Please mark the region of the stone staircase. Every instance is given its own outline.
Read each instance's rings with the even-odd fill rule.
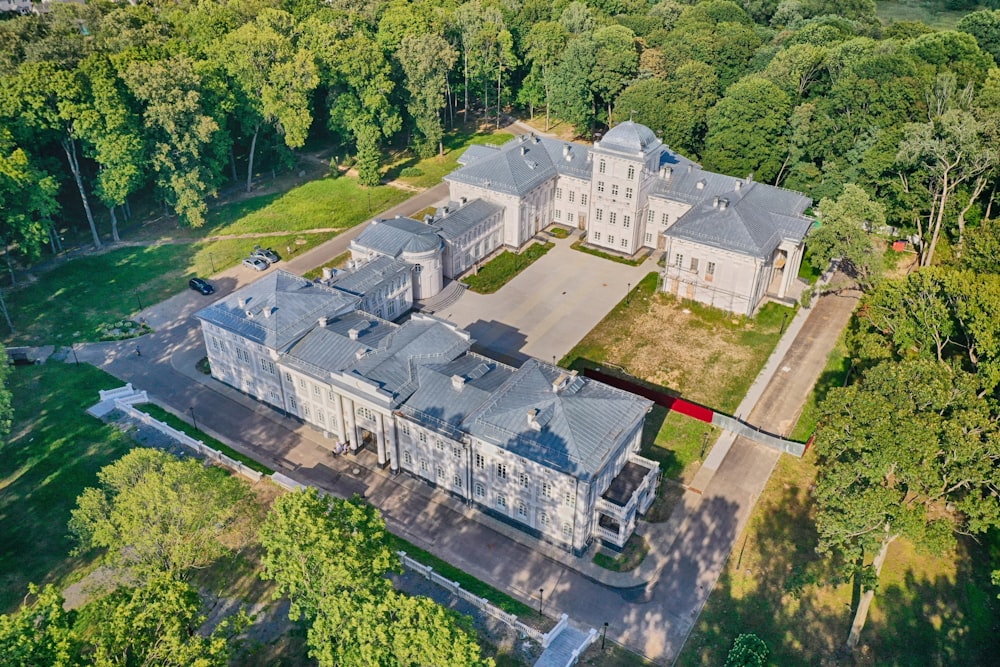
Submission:
[[[535,663],[535,667],[568,667],[576,663],[579,656],[597,637],[597,631],[593,629],[586,631],[579,629],[570,623],[566,625],[559,634],[555,637]]]
[[[420,300],[415,303],[416,308],[422,312],[430,314],[440,311],[452,305],[460,299],[466,289],[465,285],[456,280],[452,280],[436,295],[425,300]]]

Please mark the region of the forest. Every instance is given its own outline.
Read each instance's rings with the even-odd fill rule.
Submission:
[[[814,200],[838,196],[846,184],[856,184],[884,206],[888,225],[915,240],[924,265],[931,263],[939,240],[961,245],[966,228],[991,215],[996,188],[996,135],[1000,128],[1000,69],[1000,9],[968,13],[953,30],[937,31],[914,21],[882,25],[872,0],[710,0],[699,2],[627,0],[474,0],[470,2],[315,0],[155,0],[141,3],[56,3],[42,15],[8,15],[0,24],[0,203],[0,234],[13,255],[30,264],[46,249],[61,251],[53,221],[69,218],[90,226],[95,247],[102,244],[94,219],[95,206],[107,209],[116,240],[118,217],[130,213],[129,197],[143,191],[189,226],[203,225],[208,203],[223,184],[243,180],[252,189],[254,173],[289,166],[307,141],[342,144],[364,184],[377,184],[387,147],[406,145],[423,158],[441,151],[444,133],[463,119],[498,123],[507,111],[569,124],[584,139],[627,117],[648,125],[673,149],[715,170],[807,192]]]

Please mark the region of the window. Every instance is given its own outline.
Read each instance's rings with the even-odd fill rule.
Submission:
[[[337,418],[331,414],[328,421],[331,428],[336,428],[337,424]]]
[[[598,181],[597,186],[597,192],[602,193],[605,191],[605,185],[604,181]]]
[[[404,423],[401,424],[401,431],[404,435],[409,436],[410,434],[410,429],[408,424],[404,422]]]
[[[556,188],[555,191],[555,199],[560,200],[562,199],[562,189],[560,188]]]
[[[562,532],[564,536],[568,538],[572,535],[572,527],[568,522],[564,522],[562,526]]]
[[[210,338],[212,339],[213,347],[217,350],[221,350],[224,348],[223,347],[220,341],[217,337],[213,336]]]
[[[651,244],[652,242],[652,234],[650,233],[646,233],[645,236],[645,243],[647,244]]]
[[[666,213],[662,213],[661,216],[661,225],[663,226],[667,226],[669,222],[669,215]]]
[[[297,410],[298,408],[296,399],[293,395],[289,397],[290,406],[293,410]]]
[[[444,444],[442,440],[436,439],[435,443],[438,451],[444,451]]]
[[[459,489],[463,488],[463,484],[461,476],[458,474],[453,475],[453,485]]]
[[[601,221],[603,220],[603,216],[604,210],[599,208],[596,211],[595,216],[597,221]]]
[[[647,223],[652,223],[654,220],[654,211],[652,210],[648,210],[647,215]]]
[[[506,509],[507,505],[506,497],[502,494],[498,494],[496,497],[496,507],[502,509]]]
[[[573,495],[571,491],[566,491],[563,497],[563,501],[565,505],[570,506],[573,504]]]
[[[304,378],[299,378],[298,381],[299,388],[304,389],[306,389],[306,382]]]
[[[554,212],[554,218],[558,220],[559,219],[561,219],[561,214],[562,214],[561,210],[557,209]]]
[[[475,485],[475,494],[476,498],[481,498],[485,497],[485,488],[483,484],[477,483]]]
[[[581,195],[581,202],[580,200],[581,205],[586,206],[588,203],[588,194],[584,193],[582,194]]]
[[[606,161],[602,159],[599,163],[599,173],[603,174],[606,173]]]
[[[619,187],[617,183],[613,183],[611,187],[611,195],[613,196],[617,196],[619,191]]]
[[[280,400],[279,394],[277,392],[273,391],[268,391],[269,398],[273,404]]]
[[[631,180],[632,179],[634,178],[635,174],[635,167],[630,165],[628,168],[627,173],[627,179]]]
[[[237,356],[239,360],[245,363],[250,363],[250,357],[248,352],[244,348],[236,347]]]
[[[608,238],[608,244],[613,245],[615,240],[615,238],[613,235],[609,235]]]
[[[444,469],[441,465],[437,465],[439,466],[436,466],[436,475],[439,480],[444,478],[445,474]]]
[[[568,202],[573,203],[575,202],[575,192],[573,191],[569,191],[568,194]]]
[[[418,437],[420,442],[422,443],[426,443],[427,441],[427,436],[425,432],[420,432]]]
[[[336,400],[336,396],[335,392],[331,389],[329,390],[328,391],[328,400],[332,402]]]
[[[421,472],[426,473],[428,472],[428,465],[426,460],[421,458],[420,463],[420,468]]]
[[[403,454],[403,458],[404,464],[408,466],[412,466],[412,457],[410,452],[408,451],[404,451]]]
[[[261,359],[261,368],[264,372],[274,375],[275,371],[274,363],[269,360],[265,359]]]
[[[610,211],[609,214],[609,222],[611,225],[615,225],[617,221],[617,213],[614,211]]]
[[[324,413],[320,410],[318,410],[316,415],[316,419],[319,424],[324,424],[325,426],[325,417]]]
[[[303,404],[303,413],[306,418],[310,417],[311,413],[309,404]]]
[[[370,421],[375,421],[376,415],[372,410],[368,408],[360,405],[357,409],[357,414],[362,417]]]
[[[567,212],[567,221],[571,223],[574,222],[575,217],[573,212]]]
[[[694,272],[697,272],[699,268],[699,262],[698,258],[693,258],[693,256],[690,260],[690,270]]]
[[[601,239],[601,233],[596,231],[592,233],[592,236],[595,241],[600,241]]]
[[[475,465],[477,469],[485,469],[485,457],[481,454],[477,453],[475,456]]]
[[[716,266],[715,262],[708,262],[707,265],[706,270],[706,274],[709,276],[713,276],[715,272]]]
[[[527,506],[523,503],[519,503],[517,510],[518,517],[523,519],[527,517]]]
[[[620,244],[622,248],[627,248],[628,244],[628,242],[627,238],[622,238]]]
[[[506,480],[508,475],[507,465],[499,462],[496,469],[496,477],[502,480]]]
[[[395,301],[391,301],[388,305],[388,315],[391,317],[395,315],[396,311],[396,305]]]
[[[541,523],[543,527],[547,528],[550,526],[551,520],[550,516],[546,513],[541,513],[539,518]]]
[[[629,200],[633,199],[634,192],[633,188],[629,187],[626,187],[625,192],[625,198]]]
[[[679,268],[682,268],[683,264],[683,255],[679,253],[675,255],[675,266]]]
[[[456,446],[454,447],[453,448],[453,453],[456,458],[460,458],[461,456],[462,450],[460,447]]]
[[[317,398],[321,396],[321,390],[319,386],[317,385],[313,385],[313,393]]]
[[[518,478],[521,486],[527,488],[529,485],[529,478],[527,474],[523,472],[520,472]]]
[[[552,498],[552,487],[551,483],[547,482],[543,482],[541,486],[541,492],[543,497],[548,498]]]
[[[627,229],[630,228],[631,222],[631,216],[627,215],[623,216],[623,227]]]

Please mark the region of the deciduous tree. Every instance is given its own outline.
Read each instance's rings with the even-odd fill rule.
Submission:
[[[883,271],[881,250],[874,241],[873,234],[884,226],[886,218],[883,206],[872,199],[863,189],[853,184],[848,184],[838,199],[823,199],[819,204],[817,216],[820,226],[808,236],[811,262],[816,269],[825,270],[833,259],[841,259],[840,268],[856,282],[863,291],[869,291],[879,282]]]
[[[406,87],[410,94],[408,108],[422,138],[417,144],[417,154],[427,158],[437,152],[443,153],[443,126],[440,113],[446,104],[447,76],[457,59],[457,53],[441,35],[405,35],[396,54],[406,76]]]
[[[81,640],[73,628],[73,613],[65,611],[63,598],[53,585],[40,589],[32,584],[24,605],[17,611],[9,615],[0,615],[0,654],[3,664],[13,667],[35,667],[41,665],[52,667],[73,667],[84,664],[79,655]],[[31,597],[35,599],[30,602],[26,600]]]

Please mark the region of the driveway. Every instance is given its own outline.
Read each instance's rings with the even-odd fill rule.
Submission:
[[[612,310],[643,277],[657,269],[650,259],[635,267],[611,261],[571,249],[575,236],[567,239],[553,239],[556,246],[494,294],[484,296],[467,290],[457,302],[435,314],[468,330],[481,348],[518,364],[531,357],[547,361],[560,359]]]

